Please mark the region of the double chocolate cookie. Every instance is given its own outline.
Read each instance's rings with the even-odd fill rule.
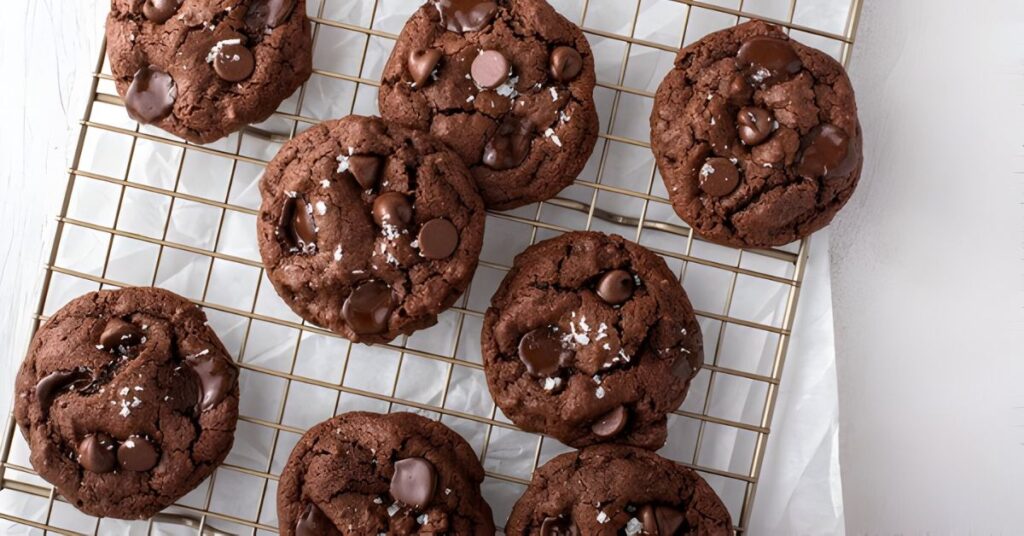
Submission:
[[[727,536],[733,534],[729,512],[715,492],[696,472],[648,451],[624,446],[597,446],[556,457],[535,472],[531,484],[516,504],[506,526],[507,536],[567,536],[586,535],[667,536]]]
[[[409,19],[384,70],[379,97],[380,110],[385,118],[430,132],[452,147],[471,169],[488,208],[504,210],[551,198],[571,183],[583,169],[595,145],[599,126],[593,96],[595,81],[594,61],[588,42],[580,29],[561,16],[545,0],[430,0]]]
[[[231,448],[238,414],[238,373],[231,359],[199,309],[180,296],[155,288],[131,288],[122,290],[94,292],[73,300],[47,321],[36,333],[16,381],[15,418],[30,446],[32,467],[76,507],[91,515],[130,519],[149,518],[192,490],[222,462]]]
[[[651,119],[653,149],[675,211],[701,235],[718,243],[740,247],[768,247],[785,245],[827,226],[852,195],[862,170],[862,140],[854,92],[843,67],[826,54],[793,41],[776,26],[756,21],[715,33],[681,50],[671,71],[658,89]]]
[[[481,341],[487,382],[495,402],[514,423],[526,431],[546,433],[575,448],[602,442],[619,442],[655,449],[666,443],[666,415],[680,405],[704,357],[700,328],[684,290],[663,260],[655,254],[623,238],[594,232],[574,232],[537,244],[520,254],[493,298],[485,317]]]
[[[300,316],[357,342],[385,342],[436,323],[438,314],[453,304],[467,287],[476,268],[482,244],[485,210],[467,168],[449,148],[429,135],[370,117],[351,116],[318,124],[285,145],[268,166],[260,186],[263,199],[258,225],[258,241],[268,276],[280,296]]]
[[[356,412],[339,415],[310,429],[295,447],[281,476],[277,500],[279,526],[282,536],[326,536],[387,534],[397,536],[432,534],[493,536],[495,532],[491,509],[479,494],[484,471],[470,446],[457,434],[440,423],[409,413],[383,415]]]
[[[117,89],[130,116],[141,123],[152,124],[194,143],[210,143],[248,125],[266,120],[283,101],[304,83],[312,73],[312,51],[311,26],[306,16],[306,0],[112,0],[106,28],[107,53]]]

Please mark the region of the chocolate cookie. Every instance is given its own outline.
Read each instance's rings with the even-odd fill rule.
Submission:
[[[311,26],[306,16],[306,0],[112,0],[106,28],[108,58],[117,89],[130,116],[141,123],[152,124],[194,143],[210,143],[248,125],[266,120],[279,105],[308,79],[312,72]]]
[[[438,314],[453,304],[469,284],[478,262],[486,213],[469,172],[456,154],[430,135],[368,117],[350,116],[344,119],[320,123],[286,144],[268,166],[260,186],[263,199],[258,225],[258,242],[267,273],[279,295],[300,316],[357,342],[385,342],[436,323]]]
[[[599,124],[593,98],[596,77],[590,46],[580,29],[561,16],[545,0],[430,0],[412,16],[401,33],[384,71],[378,102],[384,118],[432,133],[454,149],[472,171],[488,208],[504,210],[551,198],[573,181],[585,165],[596,143]]]
[[[326,536],[387,534],[397,536],[421,534],[494,536],[495,532],[491,509],[479,494],[484,471],[470,446],[459,435],[440,423],[409,413],[381,414],[354,412],[336,416],[310,429],[295,447],[281,476],[277,499],[279,525],[281,536]]]
[[[192,490],[222,462],[231,448],[238,414],[238,374],[230,356],[197,307],[178,295],[156,288],[131,288],[122,290],[94,292],[75,299],[55,314],[37,332],[16,379],[15,419],[31,447],[31,465],[73,505],[91,515],[130,519],[149,518]]]
[[[852,195],[862,168],[862,142],[854,91],[842,66],[826,54],[793,41],[776,26],[756,21],[715,33],[681,50],[671,71],[658,89],[651,119],[653,149],[675,211],[701,235],[718,243],[740,247],[767,247],[785,245],[827,226]]]
[[[574,232],[537,244],[520,254],[493,298],[485,317],[482,338],[485,372],[491,394],[503,413],[523,430],[548,434],[575,448],[603,442],[625,443],[655,449],[666,443],[666,415],[680,405],[704,357],[700,328],[685,292],[660,256],[622,238],[594,232]]]
[[[516,504],[506,526],[507,536],[625,535],[630,536],[724,536],[733,534],[730,515],[720,498],[698,473],[648,451],[624,446],[596,446],[556,457],[535,472],[531,484]]]

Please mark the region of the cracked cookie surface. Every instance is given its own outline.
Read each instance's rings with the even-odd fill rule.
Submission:
[[[648,451],[630,447],[605,445],[592,447],[558,456],[535,471],[530,485],[515,506],[506,527],[507,536],[603,535],[652,536],[724,536],[733,534],[729,512],[715,492],[698,473]]]
[[[389,534],[399,536],[416,534],[493,536],[495,532],[491,509],[479,494],[484,472],[471,446],[456,433],[439,423],[411,413],[380,414],[353,412],[336,416],[311,428],[296,445],[281,476],[277,499],[279,526],[282,536],[318,534],[324,536]]]
[[[132,119],[155,126],[194,143],[211,143],[249,124],[263,121],[312,74],[311,25],[306,16],[306,0],[113,0],[106,24],[107,52],[116,87]]]
[[[666,442],[666,415],[680,405],[703,359],[702,334],[687,297],[678,280],[659,256],[621,237],[592,232],[574,232],[534,245],[516,258],[513,267],[494,296],[485,317],[482,338],[485,371],[490,392],[506,416],[524,430],[548,434],[575,448],[602,442],[617,442],[658,449]]]
[[[320,123],[286,144],[268,166],[260,185],[263,200],[258,221],[258,242],[267,274],[281,298],[300,316],[356,342],[381,343],[437,323],[437,315],[452,305],[468,286],[477,265],[483,237],[485,210],[469,172],[456,154],[428,134],[391,124],[378,118],[353,116]]]
[[[673,69],[659,86],[651,118],[653,150],[672,203],[677,214],[708,240],[737,247],[779,247],[807,236],[829,224],[852,195],[860,176],[863,161],[861,132],[854,92],[842,65],[824,53],[789,39],[778,27],[755,20],[710,35],[680,51]]]
[[[488,208],[504,210],[551,198],[568,185],[581,173],[596,143],[599,123],[593,97],[596,78],[592,53],[584,34],[543,0],[514,0],[480,1],[430,0],[409,19],[383,72],[379,101],[383,117],[434,134],[457,152],[471,170]]]
[[[202,311],[180,296],[157,288],[130,288],[121,290],[94,292],[73,300],[54,315],[38,330],[17,376],[15,418],[30,446],[32,466],[77,508],[91,515],[130,519],[149,518],[196,487],[223,461],[232,445],[238,413],[238,373],[228,353],[207,323]]]

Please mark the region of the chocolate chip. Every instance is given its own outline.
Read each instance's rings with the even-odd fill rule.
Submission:
[[[315,505],[311,503],[306,508],[302,516],[295,525],[295,536],[341,536],[341,534],[331,520]]]
[[[253,0],[246,15],[246,24],[251,30],[262,32],[265,27],[275,28],[285,21],[296,6],[297,0]]]
[[[739,172],[735,165],[728,159],[715,157],[708,159],[699,172],[699,185],[702,191],[709,195],[716,197],[721,197],[730,194],[735,190],[739,183]]]
[[[378,182],[381,168],[383,163],[381,157],[370,155],[354,155],[348,157],[349,171],[364,190],[372,189]]]
[[[642,524],[645,533],[652,536],[660,536],[660,532],[658,528],[657,519],[654,506],[650,505],[643,505],[638,512],[638,517]]]
[[[802,68],[802,62],[789,41],[775,38],[762,36],[753,38],[742,45],[737,55],[737,62],[741,69],[744,69],[750,81],[758,85],[782,81],[800,72]]]
[[[129,115],[132,119],[144,124],[152,123],[164,118],[171,112],[177,95],[177,90],[173,78],[165,72],[159,70],[153,66],[140,68],[134,76],[133,81],[125,95],[124,104]]]
[[[83,388],[91,383],[92,375],[85,369],[80,368],[70,371],[59,371],[51,373],[39,381],[34,389],[36,399],[44,416],[48,414],[50,407],[55,399],[66,390],[73,390]]]
[[[406,505],[418,509],[422,509],[429,505],[433,498],[436,484],[436,470],[430,462],[423,458],[415,457],[397,461],[394,465],[394,473],[390,486],[390,492],[393,498]]]
[[[579,536],[579,531],[575,524],[569,519],[561,517],[548,517],[543,520],[540,532],[541,536]]]
[[[348,327],[358,334],[374,334],[386,331],[388,320],[393,308],[392,290],[388,284],[378,280],[369,280],[361,283],[353,290],[343,304],[342,312]]]
[[[142,330],[133,324],[118,318],[113,318],[108,321],[100,337],[99,342],[106,350],[117,350],[124,351],[141,343],[143,338]]]
[[[177,12],[181,4],[181,0],[145,0],[142,7],[143,15],[150,21],[159,24],[166,22],[172,16]]]
[[[285,243],[291,251],[311,254],[316,252],[317,228],[313,215],[312,205],[303,197],[289,197],[285,202],[278,225],[277,234]]]
[[[498,171],[511,169],[520,165],[528,156],[534,136],[534,129],[529,121],[513,116],[509,116],[504,120],[490,140],[486,144],[482,160],[485,165],[494,170]]]
[[[498,11],[497,1],[489,0],[432,0],[440,15],[441,24],[451,31],[459,33],[477,31],[488,25],[495,17]]]
[[[601,417],[591,425],[591,429],[594,434],[601,438],[611,438],[621,433],[625,429],[630,415],[624,406],[619,406]]]
[[[493,50],[488,50],[480,53],[474,60],[471,66],[471,75],[476,84],[483,88],[490,89],[496,88],[504,83],[509,78],[510,72],[510,65],[507,59],[500,52]]]
[[[635,289],[635,281],[633,275],[627,271],[623,270],[612,270],[604,275],[598,283],[596,290],[597,295],[606,302],[612,305],[619,305],[625,302],[631,298]]]
[[[78,445],[78,462],[85,470],[95,473],[110,473],[116,468],[117,460],[115,452],[115,443],[109,435],[101,433],[87,435]]]
[[[428,259],[437,260],[449,258],[456,250],[459,242],[459,234],[457,229],[448,219],[438,218],[429,221],[422,226],[418,235],[419,247],[421,254]]]
[[[850,149],[850,138],[844,130],[831,124],[823,124],[811,131],[803,140],[803,151],[796,169],[797,173],[802,177],[814,179],[814,178],[845,175],[851,172],[856,161],[852,156]]]
[[[727,90],[727,97],[733,104],[742,105],[750,101],[753,95],[753,88],[750,84],[745,75],[741,74],[736,74],[731,80]]]
[[[572,357],[572,351],[566,348],[554,326],[547,326],[532,330],[521,338],[518,348],[518,355],[530,374],[536,377],[551,377],[558,373],[561,367],[567,364]]]
[[[224,360],[207,352],[201,355],[189,356],[186,360],[187,365],[196,374],[201,394],[196,404],[200,412],[208,411],[225,399],[234,387],[238,372],[234,365]]]
[[[688,380],[692,378],[695,371],[693,367],[685,356],[679,356],[673,364],[671,371],[674,376],[681,379]]]
[[[573,80],[579,75],[582,70],[583,64],[583,58],[577,50],[571,47],[565,46],[560,46],[555,48],[550,57],[550,75],[557,81],[565,83]]]
[[[765,141],[771,134],[774,130],[774,119],[768,111],[762,108],[756,107],[744,107],[739,112],[737,116],[737,128],[738,134],[742,142],[748,146],[755,146]]]
[[[255,67],[255,60],[251,51],[246,47],[240,44],[228,44],[220,48],[218,52],[214,55],[213,66],[216,73],[223,79],[230,82],[238,82],[246,79],[250,77],[254,71]]]
[[[643,525],[644,533],[655,536],[675,536],[687,533],[684,529],[685,521],[685,514],[676,508],[665,506],[646,505],[641,507],[638,513],[639,518]]]
[[[156,466],[159,459],[158,451],[151,441],[144,437],[137,435],[132,435],[119,446],[117,453],[117,458],[119,463],[122,468],[132,471],[140,472],[147,471]]]
[[[430,49],[419,49],[411,52],[407,61],[407,69],[416,86],[421,87],[428,81],[442,57],[442,51],[432,48]]]
[[[373,201],[372,212],[375,222],[380,226],[389,225],[400,228],[404,227],[412,220],[413,214],[412,207],[408,199],[404,194],[397,192],[386,192],[381,194]]]

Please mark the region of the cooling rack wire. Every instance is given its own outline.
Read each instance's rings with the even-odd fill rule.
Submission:
[[[259,201],[258,175],[282,142],[322,120],[354,113],[376,114],[377,81],[398,31],[422,0],[308,0],[315,40],[314,77],[268,121],[209,146],[193,145],[127,119],[101,50],[34,322],[36,327],[71,298],[94,289],[153,284],[181,293],[200,305],[241,366],[242,400],[238,435],[232,455],[207,481],[168,510],[147,521],[131,522],[92,518],[76,511],[30,468],[26,444],[8,415],[0,456],[0,519],[29,533],[206,535],[277,534],[275,499],[278,474],[302,431],[333,414],[350,410],[415,411],[442,421],[462,434],[477,451],[488,474],[483,489],[500,527],[536,466],[569,449],[553,440],[519,431],[494,406],[485,385],[478,345],[482,313],[516,253],[536,241],[578,228],[620,233],[660,253],[682,280],[695,306],[705,335],[706,361],[684,405],[670,416],[670,442],[661,453],[701,472],[727,503],[739,533],[748,529],[807,259],[807,241],[772,250],[734,250],[702,241],[674,216],[649,149],[647,120],[656,88],[678,49],[708,33],[756,17],[780,24],[796,38],[849,62],[862,0],[555,0],[556,9],[585,29],[598,61],[597,101],[603,127],[596,151],[579,179],[556,199],[505,213],[489,213],[481,267],[465,297],[431,329],[375,348],[355,345],[302,321],[283,306],[264,276],[253,234]]]

